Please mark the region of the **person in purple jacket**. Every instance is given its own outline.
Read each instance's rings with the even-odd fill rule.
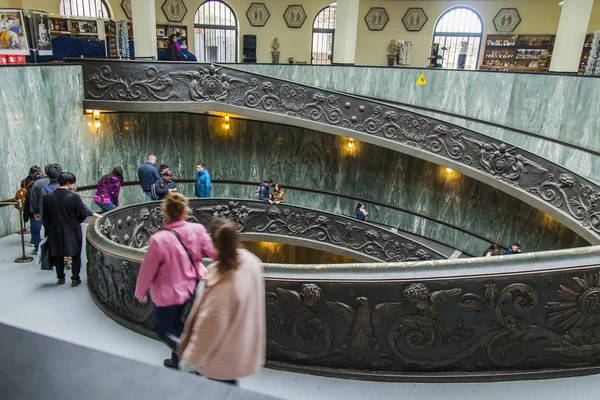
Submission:
[[[101,208],[103,212],[112,210],[118,206],[119,196],[120,190],[123,183],[123,169],[120,167],[115,167],[110,174],[104,175],[98,182],[96,186],[97,190],[93,201]]]

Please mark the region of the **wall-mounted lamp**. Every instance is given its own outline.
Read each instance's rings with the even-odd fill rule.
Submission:
[[[95,128],[100,128],[101,124],[100,119],[100,111],[98,110],[93,110],[92,114],[93,114]]]
[[[450,168],[446,168],[447,173],[451,173],[454,171]]]
[[[225,114],[224,119],[227,124],[230,120],[230,117],[227,115],[226,116]]]
[[[348,148],[352,149],[353,148],[355,144],[354,143],[354,139],[349,139],[348,146],[347,144]]]

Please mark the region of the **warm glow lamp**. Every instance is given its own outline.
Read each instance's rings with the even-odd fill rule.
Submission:
[[[96,119],[97,118],[100,116],[100,111],[98,110],[93,110],[93,115]]]
[[[348,148],[352,149],[354,146],[354,139],[350,139],[348,143]]]
[[[454,171],[450,168],[446,168],[447,173],[451,173]]]
[[[225,115],[224,119],[226,123],[229,123],[230,117],[227,115]]]

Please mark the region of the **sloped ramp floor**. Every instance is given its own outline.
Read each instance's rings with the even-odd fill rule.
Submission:
[[[159,366],[169,353],[166,347],[158,342],[127,330],[104,315],[94,304],[87,291],[85,267],[82,272],[83,285],[72,289],[68,284],[57,286],[54,272],[41,271],[35,263],[17,264],[13,260],[21,255],[20,236],[15,234],[0,239],[0,322],[100,351]],[[484,383],[390,383],[359,381],[328,378],[263,369],[259,374],[241,379],[241,387],[248,390],[284,399],[313,400],[337,399],[350,400],[411,398],[452,400],[473,399],[499,400],[516,399],[600,398],[600,375],[548,380]],[[26,247],[27,253],[31,253],[32,247]],[[87,264],[84,253],[83,265]],[[2,346],[11,346],[8,342]]]

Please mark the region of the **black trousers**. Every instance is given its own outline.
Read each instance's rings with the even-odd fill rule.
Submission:
[[[64,256],[58,257],[51,257],[51,263],[56,269],[57,279],[64,279],[65,277],[64,268],[65,270],[64,261]],[[76,256],[72,256],[72,275],[71,279],[74,281],[80,281],[81,259],[81,255]]]
[[[157,335],[172,351],[171,360],[174,365],[177,365],[179,361],[176,351],[180,336],[183,330],[184,324],[182,317],[184,309],[184,305],[173,305],[171,306],[161,307],[157,306],[155,307],[154,320],[154,328]]]

